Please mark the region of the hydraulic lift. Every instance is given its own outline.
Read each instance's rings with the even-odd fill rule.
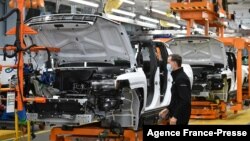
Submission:
[[[100,126],[101,126],[99,122],[95,123],[93,123],[85,125],[77,126],[69,126],[55,127],[51,129],[50,140],[53,141],[69,141],[73,140],[77,138],[84,140],[112,140],[117,141],[115,140],[134,141],[142,141],[143,139],[142,140],[143,135],[142,134],[142,130],[135,131],[132,129],[125,129],[127,128],[120,130],[122,129],[114,128],[110,129],[100,128]]]
[[[236,74],[237,78],[237,96],[235,104],[230,108],[235,113],[236,113],[243,108],[242,103],[242,65],[242,50],[246,47],[250,53],[249,46],[249,42],[247,39],[235,37],[236,38],[228,38],[224,37],[224,30],[225,26],[223,23],[226,18],[230,19],[230,17],[222,7],[223,6],[216,7],[216,5],[208,0],[202,0],[193,2],[192,1],[181,3],[171,3],[170,7],[174,12],[178,12],[181,18],[187,21],[187,36],[191,36],[191,31],[194,23],[198,24],[204,27],[205,36],[209,36],[209,28],[212,27],[216,28],[218,40],[222,42],[227,46],[231,46],[237,49],[237,64],[237,70]],[[209,119],[226,118],[226,109],[227,105],[226,101],[220,101],[216,103],[207,101],[192,100],[192,104],[191,119]],[[248,90],[248,97],[250,97],[250,90]],[[216,1],[221,5],[221,0]],[[247,86],[250,87],[250,82]],[[221,15],[224,15],[222,19]],[[247,77],[250,78],[250,75]]]

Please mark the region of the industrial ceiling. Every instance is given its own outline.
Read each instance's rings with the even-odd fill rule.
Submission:
[[[178,0],[123,0],[126,1],[130,1],[128,2],[123,2],[123,3],[119,8],[118,10],[126,11],[132,13],[136,14],[136,18],[140,15],[153,18],[159,20],[163,20],[181,26],[174,26],[174,28],[180,28],[185,26],[185,21],[179,20],[179,19],[178,15],[173,16],[171,13],[170,8],[170,4],[171,2],[175,2]],[[227,26],[228,27],[225,33],[230,36],[246,36],[246,37],[250,36],[250,0],[227,0],[229,13],[234,14],[236,19],[232,21],[228,21]],[[77,4],[77,6],[82,8],[83,9],[87,9],[82,13],[94,13],[98,12],[99,13],[103,12],[103,9],[105,5],[108,0],[84,0],[86,1],[98,4],[100,6],[97,8],[95,8],[84,5],[81,5]],[[63,3],[68,3],[74,6],[75,0],[45,0],[48,1],[55,1]],[[163,14],[158,12],[151,12],[154,10],[148,10],[147,7],[156,10],[163,12]],[[112,14],[122,16],[121,14],[113,12]],[[167,17],[165,13],[169,13]],[[215,31],[212,28],[211,31]],[[131,15],[134,16],[135,19],[135,15]]]

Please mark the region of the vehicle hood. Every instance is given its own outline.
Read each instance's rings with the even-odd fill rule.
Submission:
[[[225,68],[226,66],[227,60],[225,51],[224,44],[215,39],[209,37],[197,36],[188,36],[190,37],[185,37],[173,38],[171,41],[167,42],[171,51],[175,54],[178,54],[182,56],[184,65],[185,64],[196,65],[212,65],[219,64],[224,65]]]
[[[62,64],[66,63],[85,62],[98,62],[113,63],[117,60],[126,60],[131,62],[131,66],[135,66],[136,63],[130,41],[125,30],[122,25],[104,18],[100,16],[94,15],[73,15],[71,14],[61,15],[49,15],[37,17],[33,18],[26,22],[27,25],[38,31],[38,34],[32,35],[25,37],[25,42],[27,46],[34,44],[41,46],[50,47],[60,48],[60,52],[58,54],[58,61]]]

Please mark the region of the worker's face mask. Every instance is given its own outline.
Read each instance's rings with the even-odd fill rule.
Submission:
[[[170,73],[171,72],[173,71],[173,67],[169,64],[167,64],[167,69]]]

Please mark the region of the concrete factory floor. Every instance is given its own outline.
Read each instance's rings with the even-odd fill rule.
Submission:
[[[189,124],[192,125],[245,125],[250,124],[250,108],[247,108],[241,111],[236,114],[234,114],[231,112],[229,112],[227,118],[225,119],[207,120],[197,119],[195,121],[194,119],[190,120]]]
[[[236,114],[234,114],[231,112],[228,113],[228,115],[227,119],[208,120],[203,120],[199,119],[195,120],[194,119],[190,120],[189,124],[192,125],[245,125],[250,124],[250,108],[245,108],[247,109],[243,110]],[[9,141],[13,141],[15,136],[15,131],[13,130],[0,130],[0,141],[5,141],[3,140]],[[49,140],[49,136],[50,132],[49,128],[46,129],[42,131],[38,131],[34,134],[36,134],[36,138],[33,140],[31,141],[41,141],[41,140],[45,141]],[[26,141],[26,137],[24,136],[19,140],[22,141]]]

